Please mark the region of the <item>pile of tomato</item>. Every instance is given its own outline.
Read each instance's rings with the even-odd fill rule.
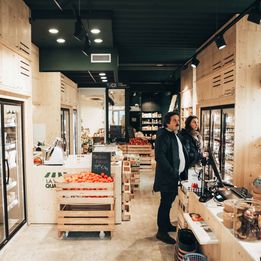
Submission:
[[[148,140],[140,138],[136,137],[138,138],[134,138],[130,139],[129,144],[130,145],[148,145],[149,144]]]
[[[115,180],[111,177],[103,173],[99,174],[91,173],[80,173],[82,174],[68,176],[64,178],[65,182],[70,183],[81,183],[85,182],[90,183],[110,183],[114,181]]]

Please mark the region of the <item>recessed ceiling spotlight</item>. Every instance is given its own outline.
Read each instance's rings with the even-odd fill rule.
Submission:
[[[100,33],[100,29],[96,28],[92,28],[94,29],[91,29],[91,33],[94,34],[99,34]]]
[[[55,28],[51,28],[47,31],[50,31],[48,32],[52,34],[56,34],[60,31],[59,30]]]
[[[102,82],[108,82],[108,80],[107,79],[103,79]]]
[[[103,73],[99,73],[99,76],[105,76],[106,74],[102,72]]]
[[[102,39],[98,38],[93,40],[95,41],[93,42],[98,43],[102,43],[104,41]]]
[[[99,78],[103,79],[107,79],[107,77],[106,76],[102,76]]]
[[[65,43],[65,39],[61,38],[58,38],[56,41],[59,43]]]

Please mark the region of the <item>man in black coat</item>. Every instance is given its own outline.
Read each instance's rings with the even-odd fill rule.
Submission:
[[[154,184],[153,189],[156,192],[160,192],[161,196],[160,206],[159,206],[157,219],[158,229],[157,233],[156,238],[166,243],[171,244],[176,244],[176,240],[169,236],[168,232],[176,232],[176,227],[171,224],[169,215],[172,204],[174,201],[178,191],[178,182],[180,179],[180,174],[184,171],[186,162],[185,158],[186,154],[179,139],[176,134],[178,130],[179,126],[179,114],[176,112],[168,112],[164,117],[164,128],[160,129],[157,134],[155,145],[155,149],[156,171]]]

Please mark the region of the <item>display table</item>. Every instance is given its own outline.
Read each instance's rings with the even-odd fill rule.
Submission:
[[[30,177],[30,186],[28,186],[28,196],[27,200],[28,204],[28,224],[37,223],[57,223],[57,211],[55,183],[56,180],[63,179],[63,174],[74,174],[82,172],[87,172],[91,171],[91,154],[87,155],[81,155],[79,156],[69,155],[63,166],[45,166],[47,165],[34,166],[33,169],[34,173]],[[115,198],[115,223],[121,223],[121,183],[122,161],[112,162],[111,167],[111,172],[115,182],[114,194]]]
[[[243,261],[257,260],[260,261],[261,253],[261,241],[248,242],[241,240],[237,239],[232,233],[232,231],[224,226],[222,218],[223,206],[217,206],[217,204],[213,199],[205,203],[199,202],[198,197],[195,193],[189,191],[189,213],[197,213],[201,215],[208,224],[213,231],[217,239],[216,244],[201,245],[202,250],[204,254],[208,256],[210,260],[215,261],[227,260],[236,261],[242,260]],[[188,225],[193,231],[193,227],[188,224]],[[187,218],[187,214],[184,212],[185,218]]]

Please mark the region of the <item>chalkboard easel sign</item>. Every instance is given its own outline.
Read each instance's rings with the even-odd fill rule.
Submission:
[[[111,152],[93,152],[92,155],[92,173],[94,173],[99,174],[104,173],[109,176],[111,175]]]

